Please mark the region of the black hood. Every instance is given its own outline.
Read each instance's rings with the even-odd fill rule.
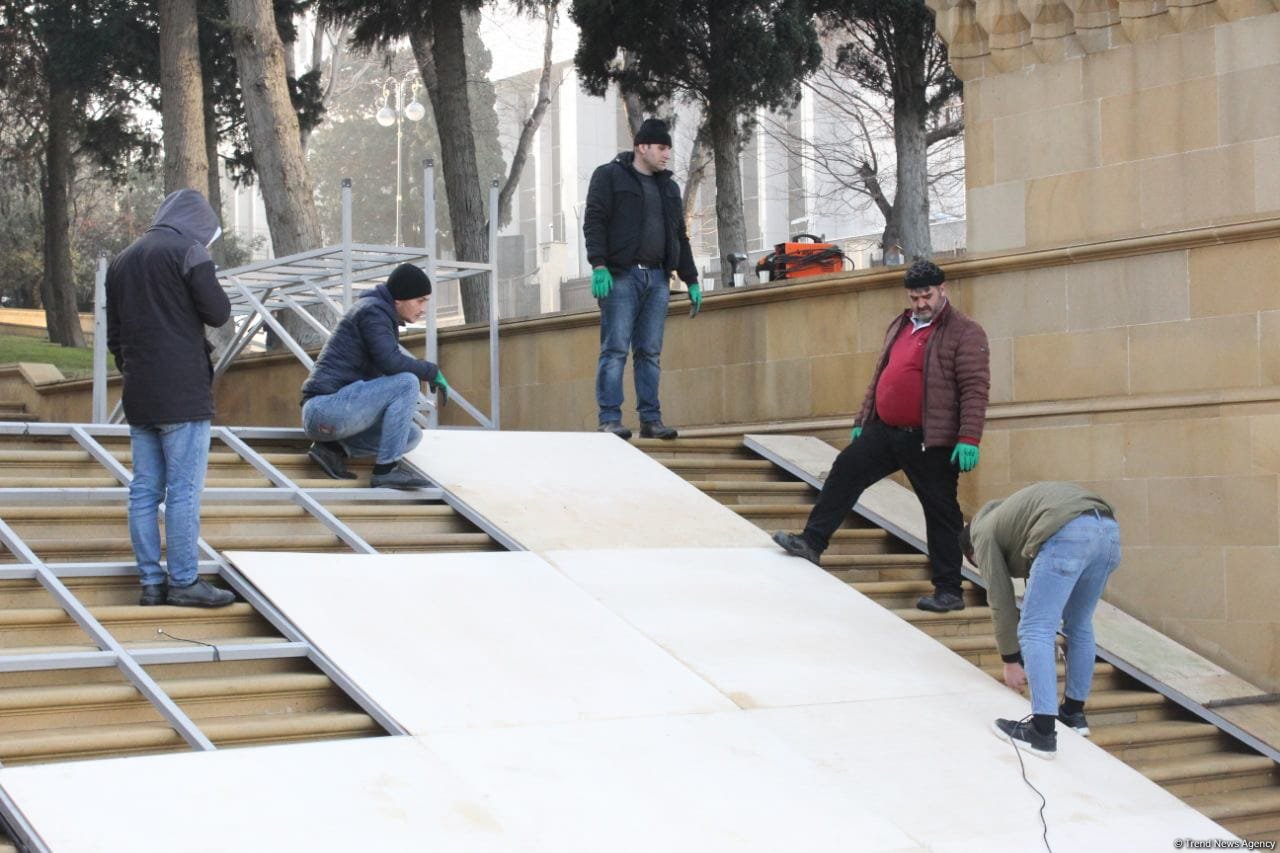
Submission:
[[[195,189],[182,189],[169,194],[159,207],[150,228],[165,227],[198,241],[202,246],[208,246],[218,235],[221,229],[216,215],[204,196]]]

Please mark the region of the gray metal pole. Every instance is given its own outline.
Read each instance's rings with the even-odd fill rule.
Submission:
[[[491,428],[500,430],[500,378],[498,321],[499,317],[497,243],[498,222],[500,212],[498,208],[499,190],[499,182],[496,178],[491,181],[489,196],[489,252],[490,278],[489,295],[490,299],[489,326],[490,370],[490,410]]]
[[[107,269],[107,261],[105,255],[99,257],[95,279],[94,312],[93,373],[92,406],[91,418],[93,423],[104,423],[107,419],[106,333],[106,305],[105,280]]]
[[[441,286],[436,277],[436,251],[437,245],[434,170],[434,160],[426,159],[422,162],[423,170],[424,224],[424,246],[427,252],[426,272],[435,287],[435,297],[428,302],[425,337],[426,351],[425,357],[427,361],[438,363],[438,341],[437,302],[439,298]],[[427,414],[428,426],[433,429],[439,425],[439,406],[432,408]]]
[[[352,184],[351,178],[342,178],[341,189],[342,220],[341,224],[342,256],[342,302],[344,311],[350,309],[353,297],[352,292]]]
[[[396,90],[396,175],[395,198],[395,246],[400,247],[402,243],[401,213],[402,205],[402,159],[403,79],[397,81]]]

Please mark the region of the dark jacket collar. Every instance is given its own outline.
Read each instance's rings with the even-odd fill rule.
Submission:
[[[614,161],[637,176],[642,175],[634,166],[634,160],[635,156],[634,151],[625,151],[618,154]],[[653,177],[661,179],[668,179],[672,177],[673,173],[669,170],[661,170],[663,171],[653,173]]]

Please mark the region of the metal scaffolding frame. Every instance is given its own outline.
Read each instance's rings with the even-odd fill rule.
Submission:
[[[489,190],[488,263],[438,259],[435,220],[434,161],[425,159],[423,166],[425,248],[356,243],[352,241],[351,179],[342,180],[342,242],[335,245],[219,271],[218,277],[231,302],[232,337],[217,354],[215,378],[221,376],[265,326],[309,370],[314,361],[277,317],[289,311],[325,341],[333,331],[308,309],[318,309],[334,323],[352,304],[357,291],[381,284],[395,267],[405,262],[422,266],[438,290],[440,283],[488,274],[490,399],[488,416],[452,388],[448,397],[483,428],[500,428],[500,390],[497,275],[498,181],[492,181]],[[96,423],[120,423],[124,417],[119,403],[107,413],[107,368],[105,296],[106,258],[99,261],[95,291],[92,421]],[[425,359],[435,362],[438,357],[437,300],[430,300],[425,323]],[[422,395],[418,423],[427,428],[439,426],[434,396]]]
[[[73,439],[90,457],[110,473],[120,485],[97,487],[0,488],[0,541],[19,562],[0,566],[0,579],[35,579],[85,632],[98,650],[0,655],[0,672],[116,667],[193,749],[207,751],[217,748],[143,667],[158,664],[305,657],[388,733],[401,736],[407,732],[309,640],[295,625],[201,537],[199,573],[219,576],[285,639],[268,643],[189,644],[131,649],[124,647],[61,580],[67,578],[137,576],[134,562],[69,563],[47,564],[3,519],[4,507],[38,502],[56,504],[118,504],[126,502],[131,474],[98,439],[129,437],[129,427],[122,424],[35,423],[0,423],[0,435]],[[450,492],[437,488],[408,491],[354,487],[309,489],[298,485],[250,446],[249,441],[307,440],[301,429],[212,427],[211,438],[223,443],[272,484],[265,487],[207,488],[202,492],[204,502],[292,502],[305,510],[356,553],[380,553],[327,508],[326,502],[375,500],[419,503],[425,500],[442,500],[508,550],[523,550],[522,546]],[[48,848],[13,801],[0,788],[0,818],[23,850],[44,851]]]

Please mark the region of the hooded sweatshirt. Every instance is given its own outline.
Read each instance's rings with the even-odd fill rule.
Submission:
[[[213,419],[211,346],[205,339],[204,326],[219,327],[230,318],[230,304],[216,277],[215,266],[206,248],[221,232],[215,213],[200,192],[184,188],[168,195],[160,206],[148,231],[112,260],[106,276],[107,312],[107,344],[124,379],[123,406],[129,424],[150,425]]]

